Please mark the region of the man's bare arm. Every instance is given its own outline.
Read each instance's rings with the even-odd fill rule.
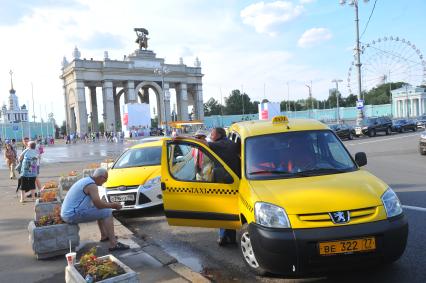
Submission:
[[[89,194],[95,207],[99,209],[108,208],[117,209],[121,209],[122,206],[118,203],[108,203],[100,199],[98,191],[98,188],[96,184],[91,184],[84,189],[87,194]]]

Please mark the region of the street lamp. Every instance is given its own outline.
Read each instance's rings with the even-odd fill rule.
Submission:
[[[361,70],[360,51],[359,30],[358,4],[359,0],[349,0],[347,5],[353,6],[355,10],[355,14],[356,34],[356,49],[355,47],[356,62],[355,66],[357,67],[358,73],[358,90],[357,99],[361,101]],[[356,124],[357,123],[359,126],[364,116],[363,111],[362,109],[358,109]],[[346,4],[347,0],[339,0],[339,2],[342,6]],[[369,0],[364,0],[365,3],[369,2]]]
[[[164,77],[171,71],[166,67],[163,65],[165,64],[161,64],[161,68],[156,68],[154,71],[154,73],[161,76],[162,82],[162,88],[164,103],[164,117],[166,136],[168,133],[168,127],[167,116],[166,101],[170,99],[170,96],[168,92],[165,92],[164,83]]]
[[[309,98],[311,102],[311,108],[309,110],[309,118],[313,118],[311,116],[311,112],[313,108],[312,92],[312,82],[311,80],[311,85],[306,84],[304,85],[308,88],[309,92]],[[308,109],[309,107],[309,101],[308,103]]]
[[[338,84],[339,82],[343,82],[343,80],[339,79],[335,79],[331,81],[336,84],[336,98],[337,102],[336,106],[337,110],[337,114],[336,119],[338,124],[340,123],[340,119],[339,102],[339,97],[340,95],[338,89]]]

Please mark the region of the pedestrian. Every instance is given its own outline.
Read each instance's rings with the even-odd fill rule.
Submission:
[[[31,191],[32,200],[35,200],[35,196],[36,180],[38,173],[38,153],[36,150],[36,143],[32,140],[29,144],[29,148],[22,153],[19,161],[22,162],[20,174],[20,179],[18,183],[18,187],[21,191],[21,195],[20,202],[24,202],[25,194],[26,192]]]
[[[15,169],[17,157],[15,149],[14,151],[11,144],[6,144],[4,155],[4,158],[7,165],[9,169],[9,173],[10,179],[14,179],[16,178],[15,173]]]
[[[231,141],[226,137],[226,132],[222,127],[218,127],[212,129],[210,136],[212,142],[208,142],[208,145],[212,151],[218,155],[230,168],[239,178],[241,175],[241,165],[240,158],[237,145]],[[222,227],[219,231],[219,238],[217,242],[219,246],[223,246],[227,244],[236,244],[236,231],[229,229],[222,229]]]
[[[106,169],[102,168],[99,168],[94,171],[93,176],[83,178],[76,182],[70,189],[66,195],[61,210],[61,218],[66,222],[72,224],[83,223],[97,221],[101,236],[100,239],[101,242],[109,241],[109,251],[124,250],[129,248],[129,246],[117,241],[114,231],[114,226],[112,213],[112,209],[120,210],[123,207],[118,203],[108,203],[100,199],[98,191],[98,187],[104,184],[108,178],[108,173]]]
[[[13,150],[14,150],[16,154],[17,156],[17,148],[16,139],[12,139],[11,144]]]

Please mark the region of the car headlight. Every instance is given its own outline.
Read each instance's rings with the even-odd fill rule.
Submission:
[[[158,177],[152,178],[150,179],[143,184],[143,188],[146,189],[150,189],[154,186],[160,183],[161,179],[161,176],[156,176]]]
[[[390,188],[388,188],[381,198],[383,204],[385,208],[386,213],[388,217],[388,218],[393,217],[399,215],[403,212],[401,204],[397,196],[394,191]]]
[[[276,228],[290,228],[291,226],[289,220],[285,211],[283,208],[267,203],[261,202],[257,202],[255,205],[255,220],[257,224],[267,227]]]

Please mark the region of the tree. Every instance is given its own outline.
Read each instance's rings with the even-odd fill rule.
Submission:
[[[248,114],[253,114],[258,112],[258,106],[259,102],[255,101],[256,102],[252,103],[250,98],[246,93],[242,94],[241,94],[240,90],[233,90],[229,96],[225,98],[225,114],[229,115]]]
[[[218,115],[220,115],[222,111],[223,106],[216,100],[214,98],[210,98],[205,104],[204,102],[204,112],[205,116]]]
[[[391,99],[391,90],[401,88],[406,83],[402,82],[397,82],[395,83],[386,83],[378,86],[374,88],[367,92],[364,96],[365,104],[377,105],[380,104],[389,104]]]
[[[66,121],[63,121],[63,122],[60,128],[60,132],[62,135],[66,135],[67,134],[66,129]]]

